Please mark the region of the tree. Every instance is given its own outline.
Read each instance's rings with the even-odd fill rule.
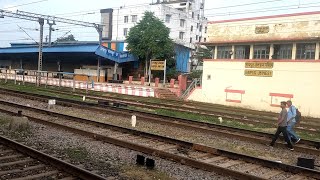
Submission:
[[[154,13],[146,11],[144,15],[143,19],[135,26],[130,29],[126,42],[128,43],[127,49],[129,49],[129,52],[138,57],[140,60],[145,59],[145,76],[147,75],[148,69],[148,61],[152,58],[156,58],[165,59],[174,56],[174,45],[173,40],[169,38],[170,31],[160,19],[154,16]]]
[[[56,42],[64,42],[77,41],[74,36],[74,35],[71,34],[66,37],[63,37],[57,38]]]

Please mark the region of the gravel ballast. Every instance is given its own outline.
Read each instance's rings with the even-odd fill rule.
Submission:
[[[156,170],[150,171],[135,165],[135,161],[136,155],[141,153],[123,148],[82,136],[76,135],[72,133],[60,130],[35,123],[29,122],[29,128],[20,131],[12,132],[8,130],[8,121],[1,121],[1,134],[9,137],[38,150],[62,159],[106,177],[108,179],[233,179],[231,178],[218,175],[213,172],[208,172],[196,169],[176,163],[158,158],[145,155],[156,160]],[[6,115],[0,114],[1,119],[11,119]]]
[[[316,158],[316,164],[320,164],[320,162],[316,155],[288,151],[286,148],[280,147],[276,147],[272,148],[262,144],[243,141],[241,140],[229,138],[217,135],[212,135],[194,131],[190,134],[190,130],[185,129],[176,127],[169,126],[138,119],[137,121],[137,125],[135,129],[162,135],[179,139],[203,144],[221,149],[235,151],[244,154],[276,161],[280,161],[288,164],[295,165],[298,157]],[[116,116],[104,113],[93,112],[88,110],[75,108],[71,107],[65,107],[56,105],[52,111],[58,112],[70,115],[89,119],[108,123],[125,127],[131,128],[131,122],[130,118],[125,118]],[[29,100],[17,97],[10,96],[0,95],[0,97],[6,100],[17,103],[34,107],[42,108],[46,109],[48,105],[45,103],[37,101]]]

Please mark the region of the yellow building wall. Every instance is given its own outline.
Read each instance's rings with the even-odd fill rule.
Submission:
[[[279,112],[279,107],[270,106],[273,104],[278,104],[282,101],[290,99],[285,97],[271,97],[269,93],[289,94],[293,95],[292,101],[297,108],[302,112],[303,116],[320,117],[320,114],[318,102],[320,102],[320,83],[318,83],[318,79],[320,76],[320,61],[307,62],[293,61],[279,62],[274,61],[274,66],[271,70],[273,71],[273,76],[271,77],[244,76],[245,66],[245,61],[224,61],[208,60],[204,62],[202,89],[197,89],[190,95],[189,100],[199,101],[218,104],[243,107],[252,109]],[[225,89],[232,90],[236,90],[245,91],[241,98],[241,94],[237,93],[228,93],[227,98]],[[237,102],[227,102],[226,99],[241,101],[241,103]]]
[[[315,40],[320,39],[320,20],[320,12],[307,15],[299,15],[283,17],[281,16],[276,16],[272,18],[255,18],[243,20],[212,22],[208,23],[208,33],[207,42],[218,43],[233,41],[233,42],[242,41],[277,40],[306,39],[311,39]]]

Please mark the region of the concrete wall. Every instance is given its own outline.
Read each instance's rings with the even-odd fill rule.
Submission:
[[[295,106],[299,108],[304,116],[320,117],[320,112],[317,103],[320,99],[320,85],[317,81],[317,78],[320,77],[320,61],[304,62],[306,61],[274,61],[274,66],[271,70],[273,71],[273,77],[244,76],[245,66],[245,61],[235,61],[229,60],[225,61],[213,60],[208,60],[204,62],[203,83],[202,89],[197,89],[190,95],[189,100],[201,101],[206,102],[226,105],[243,107],[252,109],[279,112],[279,107],[275,107],[282,101],[292,99]]]
[[[245,19],[233,20],[210,22],[208,25],[208,42],[217,43],[233,42],[252,41],[262,41],[266,40],[270,41],[275,40],[283,40],[310,39],[314,40],[319,39],[320,23],[320,12],[316,12],[312,13],[303,13],[292,15],[285,15],[265,17],[251,18]]]

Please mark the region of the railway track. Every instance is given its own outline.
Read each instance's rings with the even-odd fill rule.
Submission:
[[[25,115],[29,120],[46,125],[66,130],[102,141],[151,155],[157,156],[161,158],[172,160],[186,165],[209,171],[213,171],[220,174],[240,179],[320,179],[320,171],[294,166],[284,164],[279,162],[271,161],[214,148],[199,144],[192,143],[140,131],[85,119],[59,113],[51,112],[46,110],[24,106],[9,102],[4,105],[16,108],[15,110],[7,108],[1,108],[1,111],[12,115],[16,114],[16,111],[23,109]]]
[[[169,116],[158,115],[151,113],[142,112],[120,108],[118,108],[107,106],[107,107],[96,104],[71,100],[56,98],[58,105],[73,107],[81,109],[86,109],[94,111],[101,113],[102,112],[109,114],[117,114],[117,116],[130,117],[134,114],[140,119],[161,124],[170,125],[168,126],[178,127],[200,132],[209,133],[214,135],[218,135],[227,137],[231,138],[235,138],[246,141],[265,144],[270,143],[270,141],[273,136],[272,134],[264,133],[248,130],[247,130],[208,123],[200,122],[195,121],[186,119],[169,117]],[[302,139],[299,144],[295,145],[295,150],[299,152],[308,153],[313,154],[320,155],[320,141],[314,141]],[[21,96],[24,98],[32,99],[40,101],[47,102],[50,96],[38,95],[30,93],[23,93],[15,91],[6,91],[3,93],[7,93],[16,96]],[[276,143],[284,146],[284,144],[280,142]],[[4,101],[0,101],[2,103],[8,103]]]
[[[96,101],[104,101],[113,104],[118,104],[127,106],[144,108],[151,109],[164,109],[168,111],[172,111],[173,110],[177,112],[192,113],[194,114],[207,116],[215,118],[222,117],[244,123],[249,123],[255,125],[262,125],[269,126],[274,124],[276,120],[277,114],[272,112],[265,112],[246,109],[236,108],[231,109],[221,105],[214,105],[208,106],[198,105],[199,103],[192,102],[188,102],[176,101],[172,100],[172,103],[159,103],[139,101],[128,99],[119,98],[105,95],[101,96],[95,95],[87,95],[84,93],[73,93],[69,91],[45,90],[45,91],[54,93],[58,94],[69,95],[86,96],[86,99],[90,99]],[[320,119],[304,117],[300,124],[297,125],[296,130],[304,132],[313,133],[319,131],[320,127],[319,125]]]
[[[65,162],[53,157],[28,147],[2,136],[0,136],[0,179],[4,179],[8,180],[11,179],[17,180],[40,179],[61,179],[65,180],[82,179],[88,180],[99,179],[104,179],[103,177],[96,175],[88,171],[79,168],[71,164]]]

